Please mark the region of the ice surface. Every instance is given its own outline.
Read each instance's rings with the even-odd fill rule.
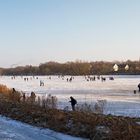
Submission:
[[[16,78],[12,80],[11,77],[6,76],[2,76],[0,79],[0,84],[4,84],[8,86],[9,87],[13,88],[13,87],[20,91],[23,91],[29,94],[30,94],[31,91],[37,92],[36,93],[41,96],[43,95],[47,96],[49,94],[55,95],[58,98],[59,102],[59,106],[60,108],[64,108],[66,106],[70,106],[69,102],[69,97],[72,96],[76,98],[78,102],[78,104],[85,103],[93,104],[98,100],[107,100],[107,105],[104,113],[106,114],[110,114],[127,116],[136,117],[140,117],[140,93],[134,94],[133,92],[134,90],[138,90],[137,87],[138,83],[140,83],[140,76],[114,76],[114,81],[109,80],[108,76],[104,76],[107,78],[106,82],[102,82],[99,80],[88,82],[85,80],[84,76],[75,76],[72,82],[67,82],[66,78],[70,78],[70,76],[65,76],[63,81],[63,79],[62,78],[58,78],[58,76],[51,76],[51,81],[49,78],[50,76],[35,76],[34,78],[31,76],[28,77],[29,81],[24,81],[25,76],[21,77],[21,76],[14,77]],[[42,80],[45,84],[45,86],[40,86],[40,80]]]
[[[17,121],[12,120],[5,117],[0,116],[0,140],[86,140],[86,139],[74,137],[67,135],[61,134],[63,133],[58,133],[54,131],[47,129],[43,129],[31,126],[27,124],[22,123]]]

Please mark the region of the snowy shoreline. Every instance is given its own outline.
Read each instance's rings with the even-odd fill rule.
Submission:
[[[42,128],[44,129],[37,127],[33,126],[17,121],[11,119],[6,117],[4,117],[0,115],[0,139],[3,140],[40,140],[38,139],[43,140],[87,140],[89,139],[75,137],[61,133],[53,131],[53,130]]]
[[[99,137],[114,138],[118,138],[118,137],[122,138],[122,136],[127,140],[129,140],[133,136],[136,140],[139,135],[140,127],[138,123],[140,119],[127,117],[119,116],[120,117],[109,115],[96,114],[94,113],[89,111],[89,112],[80,111],[75,111],[61,110],[53,108],[51,108],[48,106],[43,106],[34,101],[35,102],[31,102],[28,100],[19,100],[20,94],[19,92],[15,92],[13,93],[11,89],[10,89],[5,86],[1,85],[0,90],[1,88],[0,101],[0,114],[12,119],[21,121],[22,122],[27,123],[33,126],[37,126],[39,128],[44,128],[43,130],[47,130],[47,137],[51,140],[58,140],[58,136],[57,138],[52,135],[51,136],[48,132],[51,129],[56,131],[78,137],[94,139],[94,137]],[[30,138],[32,140],[33,134],[27,133]],[[18,124],[17,126],[14,122],[13,124],[15,125],[15,129],[17,129]],[[7,126],[1,122],[1,126]],[[21,129],[20,133],[25,130]],[[22,134],[26,135],[26,131]],[[16,135],[11,135],[12,138]],[[123,127],[124,131],[121,131]],[[42,130],[41,132],[41,138],[42,136]],[[13,140],[17,140],[20,138],[16,139],[16,138]],[[127,135],[125,133],[130,134],[126,136]],[[26,129],[25,127],[24,126],[22,127]],[[130,127],[131,125],[131,129],[129,129]],[[20,135],[21,137],[21,134],[17,133]],[[3,134],[2,137],[4,137]],[[10,96],[13,95],[15,96]],[[14,128],[13,126],[12,129]],[[53,132],[55,131],[50,131]]]

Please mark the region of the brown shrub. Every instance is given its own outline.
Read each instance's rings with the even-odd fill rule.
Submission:
[[[7,94],[9,94],[12,90],[6,87],[8,86],[4,85],[1,85],[0,83],[0,93]]]
[[[47,97],[47,98],[44,96],[42,96],[41,105],[42,107],[48,109],[46,108],[56,109],[57,107],[57,100],[56,96],[52,96],[50,93]],[[38,103],[40,103],[40,98],[38,98]]]

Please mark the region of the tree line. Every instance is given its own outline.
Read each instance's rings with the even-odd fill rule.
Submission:
[[[26,65],[28,66],[18,66],[14,68],[0,68],[0,74],[3,75],[102,75],[121,74],[133,74],[137,75],[140,74],[140,61],[133,61],[127,60],[129,61],[122,62],[116,61],[118,62],[109,62],[101,61],[91,62],[87,62],[79,61],[62,63],[54,62],[49,62],[43,63],[38,66]],[[114,64],[117,64],[119,68],[118,71],[114,71],[113,68]],[[125,71],[125,66],[128,65],[130,69],[126,70]]]

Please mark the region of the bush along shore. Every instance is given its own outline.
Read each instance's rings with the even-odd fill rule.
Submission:
[[[133,118],[117,116],[98,114],[96,114],[90,111],[78,110],[77,111],[59,110],[56,105],[57,101],[56,97],[49,95],[49,97],[40,99],[39,97],[37,98],[33,92],[30,97],[25,97],[25,94],[17,91],[13,89],[10,89],[3,85],[0,85],[0,114],[7,117],[26,123],[36,126],[44,128],[48,128],[56,131],[75,136],[81,137],[88,138],[91,140],[140,140],[140,125],[136,122],[140,121],[140,119],[138,118]]]

